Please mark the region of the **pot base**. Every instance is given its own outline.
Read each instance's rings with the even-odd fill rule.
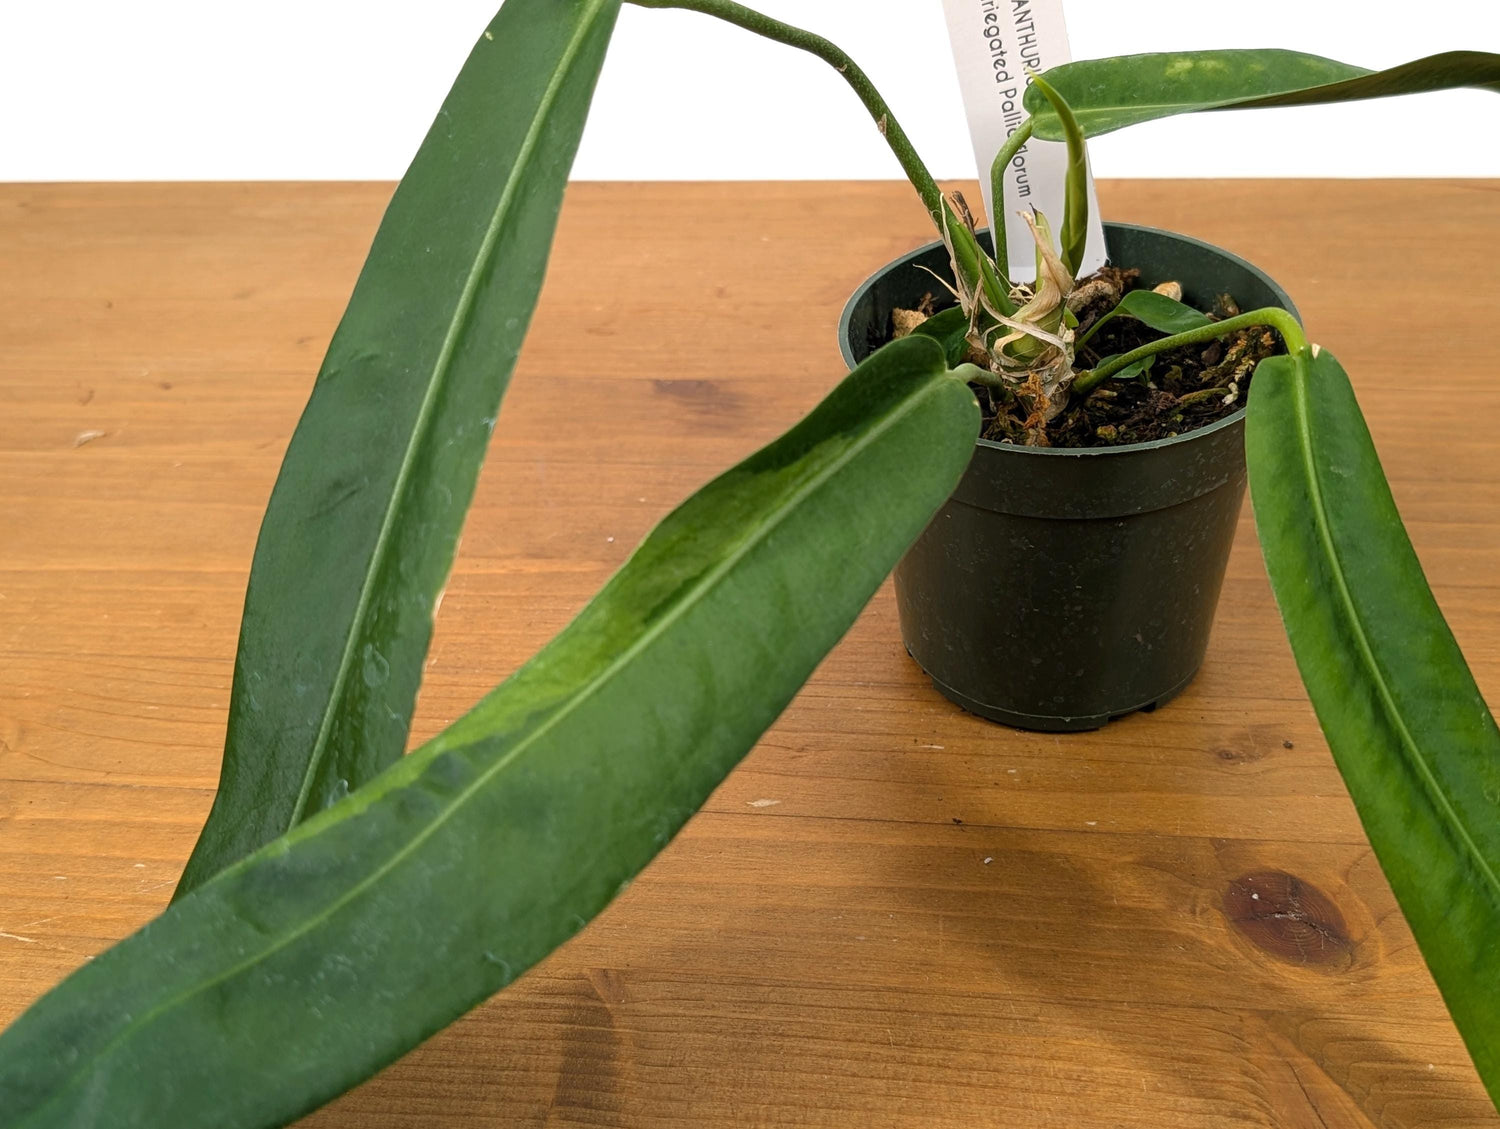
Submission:
[[[979,701],[948,685],[922,668],[933,685],[943,696],[968,712],[989,721],[1024,730],[1055,733],[1092,731],[1136,712],[1151,712],[1173,699],[1187,687],[1198,674],[1196,668],[1185,678],[1164,692],[1143,703],[1119,711],[1102,714],[1077,716],[1051,716],[1018,712]],[[912,656],[920,669],[922,665]]]

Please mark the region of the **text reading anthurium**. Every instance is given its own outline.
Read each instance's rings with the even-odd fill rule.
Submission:
[[[1011,208],[997,209],[990,193],[990,162],[1025,120],[1022,99],[1032,75],[1071,60],[1061,0],[943,0],[949,33],[969,122],[987,213],[993,219],[1002,210],[1006,216],[1011,278],[1028,281],[1035,273],[1030,235],[1014,206],[1021,203],[1060,218],[1066,169],[1066,154],[1053,143],[1029,143],[1018,150],[1006,170],[1006,195]],[[1104,262],[1102,229],[1096,219],[1091,225],[1085,264]]]

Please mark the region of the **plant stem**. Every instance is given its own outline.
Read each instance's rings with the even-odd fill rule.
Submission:
[[[972,363],[963,363],[952,370],[950,374],[965,383],[978,385],[1009,393],[1013,390],[1001,377],[988,369]]]
[[[841,74],[865,106],[937,225],[941,229],[942,211],[946,205],[941,191],[882,96],[860,67],[839,47],[823,37],[772,18],[731,0],[629,0],[637,6],[654,9],[684,9],[712,16],[764,37],[811,53],[826,62]],[[954,216],[949,222],[956,227],[962,226]]]
[[[983,288],[991,304],[1008,316],[1015,312],[1007,287],[982,268],[983,252],[967,226],[958,218],[884,99],[867,75],[843,50],[824,37],[779,21],[731,0],[629,0],[637,6],[654,9],[683,9],[715,17],[761,36],[813,54],[837,70],[860,99],[922,201],[939,232],[950,245],[956,270],[964,277],[971,292]]]
[[[1009,137],[996,156],[991,166],[991,209],[990,224],[996,264],[1009,284],[1008,253],[1006,226],[1005,173],[1010,163],[1032,137],[1033,121],[1028,117]]]
[[[1280,333],[1289,351],[1295,353],[1305,349],[1308,343],[1300,325],[1287,311],[1274,307],[1267,307],[1148,343],[1078,375],[1072,385],[1072,391],[1081,396],[1086,395],[1111,376],[1139,360],[1182,346],[1209,341],[1239,330],[1256,327],[1270,327]]]
[[[1075,349],[1082,349],[1099,330],[1112,319],[1119,315],[1120,308],[1118,304],[1094,321],[1087,332],[1075,340]]]

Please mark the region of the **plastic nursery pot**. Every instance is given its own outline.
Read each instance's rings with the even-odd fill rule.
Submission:
[[[1134,711],[1154,709],[1188,686],[1203,660],[1245,489],[1242,411],[1178,438],[1106,448],[1041,450],[980,439],[964,479],[894,571],[905,648],[946,697],[981,717],[1023,728],[1053,731],[1091,730]],[[1110,262],[1140,269],[1145,285],[1176,279],[1188,303],[1207,309],[1219,293],[1231,294],[1243,310],[1272,305],[1296,312],[1287,295],[1265,274],[1232,254],[1188,237],[1136,225],[1105,224]],[[861,285],[844,309],[839,331],[844,360],[853,367],[889,337],[892,308],[912,308],[940,286],[922,267],[951,278],[945,248],[935,242],[890,263]]]

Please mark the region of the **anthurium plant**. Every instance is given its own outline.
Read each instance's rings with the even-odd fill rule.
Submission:
[[[265,515],[245,602],[219,794],[171,904],[161,916],[65,979],[0,1036],[0,1125],[7,1129],[253,1129],[283,1125],[354,1086],[510,982],[578,930],[650,861],[773,721],[961,477],[981,422],[974,386],[1014,399],[1030,441],[1045,442],[1048,419],[1116,374],[1173,344],[1236,331],[1170,299],[1130,298],[1112,316],[1137,318],[1168,334],[1142,351],[1082,367],[1066,300],[1081,251],[1083,138],[1166,114],[1253,105],[1303,104],[1500,81],[1500,56],[1457,52],[1377,73],[1279,50],[1156,55],[1070,64],[1032,83],[1026,132],[1072,146],[1075,185],[1056,235],[1036,216],[1038,283],[1014,284],[924,169],[893,115],[860,70],[831,43],[722,0],[639,3],[700,10],[826,58],[861,97],[952,252],[957,314],[878,350],[786,435],[713,481],[671,513],[569,627],[461,719],[411,754],[402,756],[433,621],[490,432],[540,288],[564,185],[621,0],[508,0],[480,37],[391,202],[292,440]],[[1247,459],[1265,558],[1307,688],[1378,856],[1492,1096],[1500,1083],[1500,735],[1423,580],[1342,367],[1281,310],[1241,315],[1279,334],[1286,353],[1260,362],[1248,402]]]

